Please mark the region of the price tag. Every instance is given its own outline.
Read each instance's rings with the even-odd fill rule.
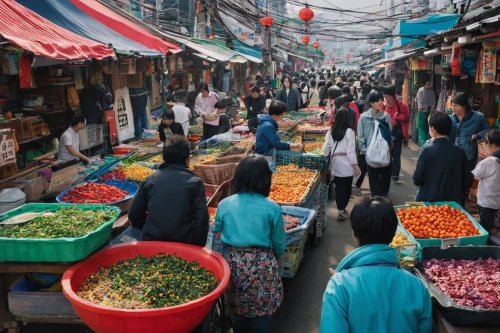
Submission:
[[[442,239],[441,248],[442,250],[449,248],[450,246],[454,246],[458,244],[458,238],[448,238],[446,239]]]

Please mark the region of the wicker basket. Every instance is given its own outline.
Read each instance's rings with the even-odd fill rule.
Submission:
[[[246,147],[242,147],[234,146],[219,154],[219,156],[220,158],[234,155],[246,154],[248,150]]]
[[[238,164],[236,163],[227,163],[229,164],[215,165],[193,165],[193,171],[202,179],[204,183],[214,185],[221,185],[225,182],[233,178]]]
[[[216,162],[217,165],[221,165],[225,164],[234,163],[238,164],[241,160],[247,156],[246,154],[241,154],[237,155],[234,155],[218,158]]]

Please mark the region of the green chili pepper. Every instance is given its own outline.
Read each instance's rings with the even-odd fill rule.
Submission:
[[[46,216],[38,216],[28,223],[22,226],[15,226],[11,228],[5,227],[0,228],[0,237],[13,238],[51,239],[58,238],[76,238],[81,237],[97,229],[105,223],[109,221],[113,218],[114,214],[111,209],[99,210],[84,210],[76,208],[60,208],[54,215]]]

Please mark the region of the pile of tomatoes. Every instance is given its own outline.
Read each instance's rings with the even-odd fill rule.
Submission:
[[[479,231],[463,212],[457,208],[453,208],[448,205],[442,206],[424,206],[405,208],[398,208],[397,214],[405,229],[409,231],[415,238],[453,238],[480,235]]]

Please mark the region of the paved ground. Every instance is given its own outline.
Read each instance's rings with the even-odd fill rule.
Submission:
[[[315,245],[308,246],[306,255],[296,276],[292,279],[285,282],[285,300],[274,318],[273,333],[290,333],[294,332],[307,333],[313,333],[318,332],[322,300],[322,296],[330,276],[328,271],[329,267],[335,268],[345,255],[354,250],[354,245],[349,220],[339,223],[336,219],[337,212],[334,199],[330,198],[328,214],[329,220],[323,236]],[[408,201],[414,201],[416,189],[412,182],[411,177],[414,171],[419,148],[411,143],[403,149],[401,180],[398,184],[392,183],[389,195],[395,205],[401,205]],[[80,325],[30,325],[21,332],[26,333],[92,333],[92,331]],[[357,200],[364,195],[369,195],[367,176],[361,190],[354,190],[348,209],[348,212]]]
[[[285,299],[274,318],[273,333],[289,333],[293,332],[310,333],[318,332],[321,312],[322,298],[325,288],[330,277],[328,267],[335,268],[346,254],[354,250],[354,245],[349,220],[341,222],[336,221],[337,212],[334,198],[330,197],[328,216],[328,223],[322,238],[314,245],[308,247],[307,253],[296,276],[285,284]],[[412,182],[411,177],[415,169],[416,159],[418,155],[418,147],[411,144],[403,149],[402,168],[400,183],[392,183],[389,195],[394,205],[398,205],[415,200],[416,189]],[[362,195],[369,195],[368,179],[366,176],[362,189],[353,191],[353,197],[348,208],[348,212]]]

